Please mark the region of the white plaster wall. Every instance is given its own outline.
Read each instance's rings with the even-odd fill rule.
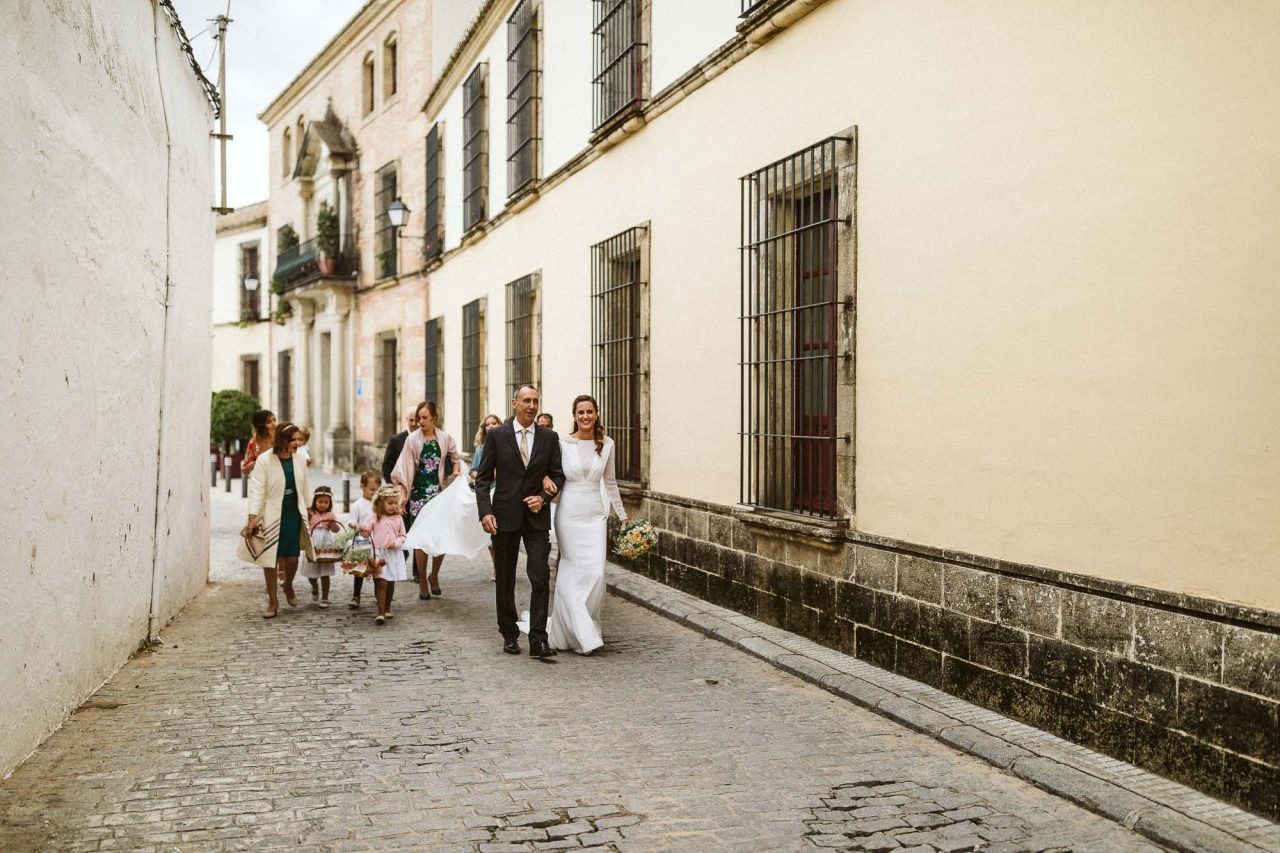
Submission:
[[[268,241],[266,228],[262,227],[221,234],[215,238],[214,249],[212,324],[235,323],[240,322],[240,291],[242,287],[240,276],[240,253],[242,245],[256,242],[259,246],[259,270],[261,294],[260,307],[260,316],[267,316],[266,296],[268,291],[270,276],[267,266]]]
[[[592,131],[592,74],[591,31],[593,24],[592,5],[552,0],[543,4],[543,48],[542,95],[543,120],[542,163],[544,176],[554,172],[584,149]]]
[[[0,772],[6,774],[204,585],[207,574],[207,464],[212,244],[211,113],[162,13],[150,3],[79,3],[23,4],[9,12],[0,35],[0,116],[0,156],[9,178],[0,182],[0,234],[7,262],[0,269],[0,309],[13,320],[13,332],[0,340],[0,427],[7,436],[2,464],[28,485],[6,490],[0,512],[0,538],[17,558],[0,562],[0,582],[7,591],[0,643]]]
[[[651,92],[657,94],[735,35],[741,9],[741,0],[651,0],[650,23]]]
[[[574,394],[589,387],[589,245],[645,221],[652,220],[652,488],[730,505],[738,500],[739,177],[853,124],[858,126],[857,526],[867,533],[1279,610],[1280,458],[1272,448],[1280,411],[1278,244],[1280,102],[1272,96],[1280,71],[1280,7],[1272,4],[1046,2],[1034,4],[879,4],[832,0],[432,273],[432,310],[456,330],[463,302],[489,296],[489,388],[503,387],[502,284],[535,268],[544,271],[544,398],[559,417]],[[459,406],[460,341],[447,339],[449,407]],[[691,412],[704,431],[690,441]]]

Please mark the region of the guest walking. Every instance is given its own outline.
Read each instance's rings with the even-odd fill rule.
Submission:
[[[300,552],[314,560],[305,514],[313,499],[305,465],[295,464],[295,451],[301,442],[297,427],[287,423],[277,427],[271,450],[258,457],[249,481],[249,512],[237,552],[239,558],[263,567],[269,604],[262,614],[264,618],[274,618],[278,613],[277,575],[283,573],[286,599],[290,606],[296,606],[297,599],[292,587]]]
[[[483,449],[486,437],[489,431],[497,426],[501,426],[503,422],[501,418],[495,414],[489,414],[480,425],[473,439],[474,450],[469,475],[473,485],[477,476],[483,455]],[[491,582],[496,582],[496,562],[492,545],[489,546],[489,552],[491,559]],[[492,486],[489,492],[492,496]]]
[[[263,409],[255,412],[251,418],[251,422],[254,434],[247,443],[241,465],[242,477],[248,477],[251,473],[258,457],[271,449],[274,436],[277,425],[275,416],[271,411]]]
[[[390,484],[392,472],[399,459],[405,443],[410,433],[417,428],[417,406],[407,412],[405,417],[407,426],[406,430],[397,433],[389,437],[381,467],[382,482]]]
[[[450,435],[437,427],[437,408],[435,403],[428,401],[419,404],[415,412],[418,429],[409,435],[391,475],[391,482],[401,488],[406,500],[405,527],[410,530],[419,512],[448,484],[452,474],[460,473],[460,461],[456,443]],[[418,575],[420,600],[430,600],[432,595],[440,595],[439,574],[445,556],[434,556],[429,579],[426,570],[426,553],[415,549],[414,558]]]

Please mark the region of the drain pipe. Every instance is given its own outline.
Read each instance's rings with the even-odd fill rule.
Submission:
[[[167,343],[168,339],[171,280],[171,220],[170,197],[172,157],[172,139],[164,92],[159,53],[159,20],[161,13],[157,2],[153,1],[153,41],[157,87],[160,93],[160,103],[164,122],[166,151],[165,194],[165,245],[163,319],[160,354],[161,359],[160,389],[156,447],[155,494],[147,639],[151,642],[158,642],[159,625],[157,580],[162,509],[162,452],[165,429],[165,417],[168,370]]]

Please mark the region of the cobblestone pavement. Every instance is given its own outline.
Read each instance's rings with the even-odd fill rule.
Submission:
[[[1024,850],[1129,851],[1157,849],[1134,834],[940,743],[851,705],[764,663],[632,604],[611,598],[606,607],[606,647],[589,658],[563,653],[551,663],[503,655],[495,625],[487,565],[446,561],[443,598],[422,603],[402,584],[393,621],[376,628],[371,607],[348,611],[349,581],[339,578],[332,610],[312,607],[302,581],[299,606],[270,621],[260,619],[262,575],[229,559],[244,503],[220,491],[215,492],[212,585],[164,632],[164,645],[131,661],[0,787],[0,850],[564,850]]]

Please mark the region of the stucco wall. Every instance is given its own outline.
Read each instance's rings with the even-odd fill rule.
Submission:
[[[1280,9],[1273,4],[1154,3],[880,4],[832,0],[432,273],[432,313],[456,328],[462,303],[488,295],[489,388],[503,388],[503,283],[540,268],[544,277],[544,397],[559,416],[574,393],[589,387],[589,246],[631,226],[652,221],[652,489],[730,505],[738,500],[739,177],[853,124],[859,127],[857,219],[857,527],[870,534],[1279,610],[1280,470],[1272,433],[1280,418],[1276,220],[1280,104],[1271,94],[1280,73]],[[457,335],[446,341],[448,406],[459,410]],[[448,225],[454,228],[460,174],[456,159],[447,168]],[[505,137],[491,128],[490,164],[505,162]],[[690,412],[705,424],[705,440],[689,440]],[[589,33],[566,50],[590,51]],[[547,109],[548,140],[558,118]]]
[[[147,2],[103,4],[80,2],[21,5],[9,11],[0,39],[0,115],[0,155],[9,178],[0,183],[0,228],[7,262],[0,268],[0,299],[13,327],[0,344],[4,468],[13,480],[0,513],[0,538],[11,558],[0,563],[6,598],[0,640],[0,771],[6,774],[142,643],[203,586],[207,575],[207,472],[210,286],[213,229],[209,108],[163,14]]]

